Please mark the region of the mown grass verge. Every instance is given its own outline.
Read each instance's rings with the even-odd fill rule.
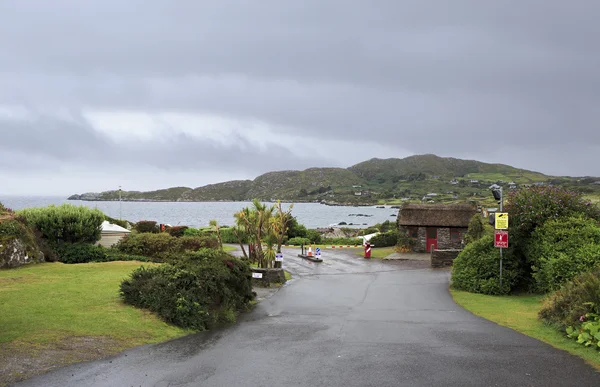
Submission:
[[[167,324],[149,312],[123,304],[119,297],[119,285],[134,269],[142,265],[150,266],[155,264],[132,261],[124,262],[112,262],[79,264],[45,263],[0,271],[0,359],[0,363],[9,364],[11,359],[18,358],[40,365],[41,369],[25,370],[21,376],[13,369],[0,367],[0,372],[10,379],[0,378],[0,384],[42,372],[48,368],[110,355],[131,347],[164,341],[192,332]],[[43,359],[51,355],[53,359]]]
[[[582,358],[596,369],[600,370],[600,351],[585,347],[568,338],[555,328],[546,324],[537,318],[544,296],[533,295],[491,296],[460,291],[450,289],[450,291],[455,302],[476,315],[534,338]]]

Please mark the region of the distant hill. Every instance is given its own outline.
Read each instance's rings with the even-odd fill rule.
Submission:
[[[429,154],[425,155],[412,156],[402,159],[379,159],[375,158],[355,165],[348,169],[364,179],[369,180],[387,181],[392,180],[413,180],[421,175],[428,177],[436,176],[447,179],[460,178],[468,178],[470,174],[477,175],[486,174],[501,175],[508,181],[533,182],[544,181],[548,179],[546,175],[501,164],[490,164],[472,160],[465,160],[453,158],[444,158]]]
[[[121,191],[121,200],[129,201],[248,201],[254,198],[267,201],[276,200],[303,202],[319,202],[327,204],[367,205],[384,203],[395,204],[407,201],[448,202],[473,201],[486,204],[494,203],[489,192],[490,184],[500,184],[508,189],[511,182],[517,186],[527,184],[549,184],[569,186],[591,195],[600,195],[600,186],[594,178],[580,179],[565,177],[553,177],[537,172],[516,168],[508,165],[484,163],[479,161],[440,157],[430,154],[401,158],[372,159],[347,168],[312,168],[302,171],[280,171],[263,174],[252,180],[236,180],[194,188],[178,187],[146,192],[132,191]],[[69,200],[119,200],[119,190],[97,193],[87,193],[70,196]]]

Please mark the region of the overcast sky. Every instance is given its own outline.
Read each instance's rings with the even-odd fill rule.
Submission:
[[[370,158],[404,157],[424,153],[502,163],[555,175],[600,176],[600,22],[600,0],[440,0],[436,1],[368,0],[239,0],[0,0],[0,194],[60,195],[114,189],[147,190],[178,186],[197,186],[234,179],[251,179],[267,171],[327,166],[347,167]]]

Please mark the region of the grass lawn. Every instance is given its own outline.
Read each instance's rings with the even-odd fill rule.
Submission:
[[[560,332],[554,328],[547,325],[537,318],[543,296],[537,295],[503,296],[492,296],[470,293],[462,291],[450,290],[456,303],[473,313],[484,318],[549,344],[556,348],[561,349],[584,359],[600,371],[600,351],[578,344],[573,340],[568,339]]]
[[[235,251],[239,249],[239,247],[232,246],[228,245],[223,245],[223,251],[228,252]]]
[[[183,335],[186,331],[167,324],[149,313],[121,303],[118,292],[120,283],[131,271],[140,266],[152,263],[130,262],[116,262],[77,264],[47,263],[0,271],[0,344],[16,340],[34,344],[42,344],[68,336],[107,336],[119,341],[123,348],[148,343],[161,341]]]
[[[371,258],[377,258],[382,259],[393,253],[395,253],[395,247],[382,247],[380,248],[372,248],[371,251]],[[361,249],[361,251],[355,253],[358,255],[362,257],[364,257],[364,250]]]
[[[123,304],[119,297],[119,285],[136,267],[155,264],[131,261],[81,264],[44,263],[7,270],[0,270],[0,356],[0,385],[41,373],[54,367],[98,358],[117,353],[127,348],[150,343],[156,343],[181,336],[191,332],[167,324],[149,312]]]

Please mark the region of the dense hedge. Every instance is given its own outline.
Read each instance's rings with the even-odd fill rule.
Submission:
[[[152,260],[151,258],[143,256],[127,254],[114,249],[108,249],[101,246],[87,243],[80,243],[70,244],[65,243],[56,245],[53,249],[56,255],[58,261],[67,264],[73,264],[95,262],[126,261],[137,261],[148,262]]]
[[[306,245],[310,245],[311,243],[310,239],[306,238],[299,237],[296,237],[289,239],[286,244],[294,246]]]
[[[501,289],[499,282],[499,268],[500,256],[499,249],[494,247],[493,235],[484,235],[483,237],[467,245],[454,261],[451,277],[451,281],[453,289],[463,290],[475,293],[489,294],[493,295],[500,294],[508,294],[519,279],[519,261],[514,255],[511,249],[504,249],[503,264],[503,283]]]
[[[580,217],[552,219],[536,229],[532,235],[526,251],[527,262],[531,266],[533,278],[535,282],[536,290],[543,293],[557,289],[565,282],[581,272],[589,271],[600,264],[600,228],[596,220]]]
[[[144,220],[137,222],[134,226],[134,230],[139,232],[142,233],[157,233],[160,231],[156,221],[153,221]]]
[[[370,239],[370,243],[376,247],[388,247],[397,245],[399,236],[399,232],[395,230],[394,230],[378,234],[374,236]]]
[[[106,216],[101,211],[82,206],[77,207],[69,204],[64,204],[60,206],[51,205],[43,208],[32,208],[20,210],[17,213],[25,218],[28,224],[40,231],[42,236],[49,241],[50,244],[65,243],[93,243],[101,239],[101,226]]]
[[[55,250],[59,261],[68,264],[95,262],[103,262],[107,260],[106,251],[102,246],[86,243],[63,243],[55,246]]]
[[[167,233],[131,233],[123,238],[115,245],[115,249],[127,254],[134,255],[158,258],[166,254],[177,254],[189,250],[194,251],[204,247],[213,248],[218,248],[218,241],[214,238],[206,237],[183,236],[178,238],[172,236]]]
[[[163,264],[157,267],[141,267],[133,271],[130,277],[121,283],[120,294],[124,302],[139,307],[148,309],[162,317],[165,321],[182,327],[197,330],[206,330],[219,323],[235,321],[237,313],[246,309],[249,303],[254,297],[251,282],[251,271],[248,264],[221,251],[204,249],[173,264]]]

